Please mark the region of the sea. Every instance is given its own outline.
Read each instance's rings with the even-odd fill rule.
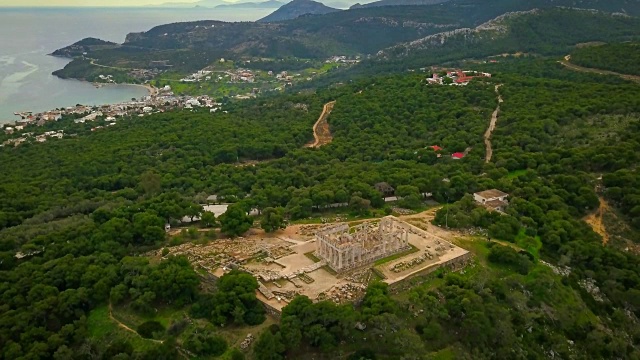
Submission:
[[[0,8],[0,124],[12,122],[20,118],[13,113],[26,111],[39,112],[78,104],[89,105],[98,105],[122,102],[147,95],[147,90],[141,86],[121,85],[114,85],[97,88],[90,83],[74,80],[62,80],[50,74],[54,71],[62,68],[71,60],[47,55],[54,51],[87,37],[92,37],[122,43],[128,33],[146,31],[157,25],[179,22],[202,20],[245,21],[254,21],[269,14],[274,9],[243,9],[171,8]]]

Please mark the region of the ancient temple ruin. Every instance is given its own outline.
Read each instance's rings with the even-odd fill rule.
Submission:
[[[392,217],[385,217],[377,224],[367,223],[351,228],[345,223],[316,233],[316,256],[326,261],[331,269],[337,272],[341,272],[356,268],[373,262],[381,258],[406,250],[410,248],[409,241],[410,226]]]

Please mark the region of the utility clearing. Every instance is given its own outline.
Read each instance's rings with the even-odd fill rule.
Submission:
[[[502,97],[499,92],[499,88],[503,85],[501,84],[495,86],[495,91],[498,96],[498,104],[495,110],[492,115],[489,126],[487,130],[484,135],[484,141],[486,146],[486,150],[485,163],[489,163],[492,158],[492,147],[491,138],[492,134],[495,129],[497,121],[498,116],[500,111],[500,105],[503,101]]]
[[[585,217],[584,221],[588,223],[592,228],[595,232],[602,236],[603,240],[603,245],[607,245],[609,238],[603,219],[604,213],[611,210],[607,202],[601,197],[599,197],[600,204],[598,209],[593,213]]]
[[[332,101],[326,104],[325,104],[322,112],[318,120],[313,127],[314,138],[314,142],[309,144],[305,145],[305,147],[312,148],[317,148],[328,144],[332,142],[332,137],[327,119],[334,107],[336,101]]]

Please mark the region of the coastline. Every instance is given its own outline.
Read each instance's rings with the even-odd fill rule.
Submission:
[[[127,87],[144,88],[148,94],[138,94],[136,98],[147,96],[156,97],[159,93],[159,89],[149,84],[114,83],[94,83],[84,80],[71,78],[65,79],[55,76],[60,80],[74,82],[80,82],[88,85],[98,90],[116,87]],[[0,117],[0,127],[10,124],[13,124],[18,121],[25,120],[19,113],[42,113],[52,111],[59,107],[64,106],[62,105],[54,105],[53,107],[46,109],[36,108],[26,109],[10,110],[12,114],[11,116]],[[99,101],[95,103],[84,102],[80,102],[87,106],[108,105],[112,105],[118,102],[116,101],[107,101],[103,103]],[[122,100],[125,101],[130,100],[130,98]]]

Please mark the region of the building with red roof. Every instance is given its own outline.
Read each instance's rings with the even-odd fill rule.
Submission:
[[[450,156],[454,159],[461,159],[465,157],[464,153],[458,152],[454,153]]]

